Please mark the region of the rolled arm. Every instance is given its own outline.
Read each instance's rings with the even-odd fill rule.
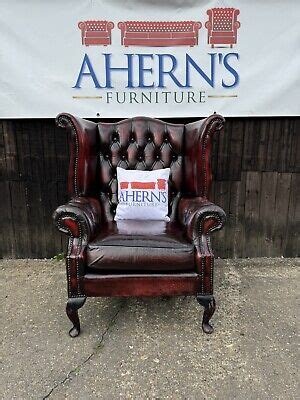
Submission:
[[[118,22],[118,28],[123,31],[124,31],[126,26],[124,22]]]
[[[212,28],[212,25],[210,21],[206,21],[208,22],[205,22],[205,27],[209,30],[213,29]]]
[[[197,30],[201,29],[202,25],[202,23],[198,21],[194,23],[194,27],[193,25],[195,31],[199,31]]]
[[[179,221],[184,228],[187,236],[193,242],[198,241],[201,235],[208,235],[214,231],[219,230],[223,227],[226,219],[226,214],[222,208],[202,197],[194,197],[192,198],[182,198],[179,203],[178,208],[178,217]]]
[[[82,30],[82,31],[85,30],[86,30],[86,23],[82,21],[81,20],[78,24],[78,28]]]
[[[99,201],[95,198],[83,197],[75,197],[66,204],[58,207],[53,214],[53,218],[58,230],[66,234],[75,238],[79,238],[82,240],[87,242],[93,238],[99,229],[101,218],[101,210]]]
[[[110,31],[114,28],[114,23],[112,21],[108,21],[107,24],[107,30]]]

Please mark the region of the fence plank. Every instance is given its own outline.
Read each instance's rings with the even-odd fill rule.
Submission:
[[[259,214],[260,199],[261,191],[261,182],[262,176],[261,172],[252,172],[248,171],[246,178],[246,185],[245,208],[245,221],[246,229],[245,252],[245,257],[256,257],[261,256],[261,248],[259,242],[262,237],[262,226]]]
[[[243,119],[238,119],[232,122],[231,134],[229,146],[228,165],[227,173],[226,175],[228,180],[237,181],[241,180],[241,169],[243,153],[244,131],[244,123]]]
[[[287,233],[288,235],[287,228],[288,210],[289,204],[291,181],[292,174],[288,173],[279,173],[278,175],[276,195],[276,199],[274,211],[275,218],[274,219],[274,239],[273,237],[274,245],[274,250],[272,254],[279,256],[281,256],[284,254],[285,240]]]
[[[14,258],[18,256],[15,246],[14,221],[12,214],[11,205],[11,197],[10,186],[9,182],[7,182],[0,180],[0,202],[1,206],[0,219],[0,258]]]
[[[282,127],[281,126],[281,121],[280,119],[272,118],[269,122],[269,136],[268,149],[266,167],[266,171],[279,171],[279,156],[281,151],[280,147]]]
[[[278,174],[273,172],[263,172],[262,175],[262,186],[260,202],[259,215],[262,227],[262,232],[263,236],[259,244],[261,248],[260,253],[269,257],[273,256],[277,254],[276,249],[276,245],[274,242],[274,231],[275,219],[278,218],[274,215],[276,199],[277,178]]]
[[[31,254],[31,249],[29,237],[28,210],[27,188],[25,182],[15,181],[11,181],[10,186],[12,218],[14,222],[14,231],[15,253],[17,257],[23,258],[28,257],[28,254]]]
[[[41,258],[47,256],[47,235],[46,233],[48,223],[46,225],[43,216],[43,200],[42,186],[41,182],[31,181],[27,183],[28,212],[28,225],[30,245],[31,257],[37,258]]]
[[[227,122],[225,126],[224,133],[220,135],[219,136],[218,148],[217,161],[217,167],[216,180],[221,181],[221,180],[225,180],[228,174],[229,151],[229,147],[231,134],[232,123]]]
[[[286,230],[287,234],[285,238],[285,248],[283,253],[285,257],[296,257],[300,255],[300,234],[299,236],[300,228],[300,174],[298,173],[296,174],[292,174],[291,179],[290,194],[288,210],[287,217],[287,228]]]
[[[9,180],[19,180],[19,170],[17,152],[17,148],[15,135],[14,122],[12,121],[2,121],[3,127],[3,138],[5,151],[6,167],[6,178],[9,182]]]
[[[230,195],[230,182],[224,181],[219,182],[217,181],[214,186],[214,197],[216,204],[223,208],[226,213],[229,217],[227,220],[226,227],[220,231],[219,231],[217,235],[214,235],[213,242],[215,244],[214,249],[215,255],[219,257],[229,257],[232,237],[228,233],[232,228],[232,221],[229,215]]]
[[[15,137],[17,152],[18,163],[19,169],[19,178],[23,181],[32,180],[32,165],[30,145],[31,133],[29,127],[30,127],[29,122],[20,121],[16,121],[15,126]]]
[[[6,178],[6,156],[5,151],[4,132],[3,125],[4,125],[2,121],[0,121],[0,180],[5,180]]]
[[[230,218],[234,219],[232,230],[228,230],[228,235],[232,235],[233,239],[232,250],[230,256],[235,258],[240,257],[245,257],[246,230],[245,221],[245,207],[246,185],[246,174],[244,171],[241,175],[241,181],[231,183],[230,204]]]
[[[281,172],[295,172],[299,173],[300,171],[300,118],[296,118],[298,119],[288,119],[289,127],[289,133],[292,137],[291,144],[290,153],[287,159],[286,164],[287,162],[286,170]]]

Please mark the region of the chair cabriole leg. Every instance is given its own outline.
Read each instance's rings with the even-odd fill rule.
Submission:
[[[202,323],[202,328],[205,333],[210,334],[212,333],[214,329],[213,328],[210,324],[209,322],[215,311],[216,305],[215,300],[213,295],[197,295],[196,298],[199,304],[203,306],[204,308],[203,318]]]
[[[75,297],[73,298],[69,298],[67,302],[66,308],[66,312],[68,317],[73,324],[73,327],[70,329],[69,334],[73,338],[79,335],[80,331],[80,322],[78,314],[78,310],[83,306],[86,300],[86,297]]]

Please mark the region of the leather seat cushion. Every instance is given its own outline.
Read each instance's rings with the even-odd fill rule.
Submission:
[[[152,221],[122,220],[115,222],[110,222],[101,228],[101,233],[91,242],[87,245],[87,264],[90,269],[101,271],[122,271],[126,272],[133,271],[147,272],[152,271],[190,271],[194,270],[194,246],[184,237],[182,229],[176,222]]]

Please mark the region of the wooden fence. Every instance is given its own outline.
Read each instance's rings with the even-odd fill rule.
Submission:
[[[224,133],[214,141],[213,158],[214,182],[212,199],[224,208],[228,216],[227,227],[213,236],[216,257],[238,257],[277,256],[294,257],[299,255],[299,204],[300,182],[299,178],[300,132],[300,124],[298,118],[228,118]],[[54,120],[1,120],[0,128],[0,256],[7,258],[48,258],[62,252],[65,246],[65,240],[54,227],[51,218],[52,211],[59,205],[67,201],[66,186],[68,159],[68,149],[66,132],[55,127]]]

